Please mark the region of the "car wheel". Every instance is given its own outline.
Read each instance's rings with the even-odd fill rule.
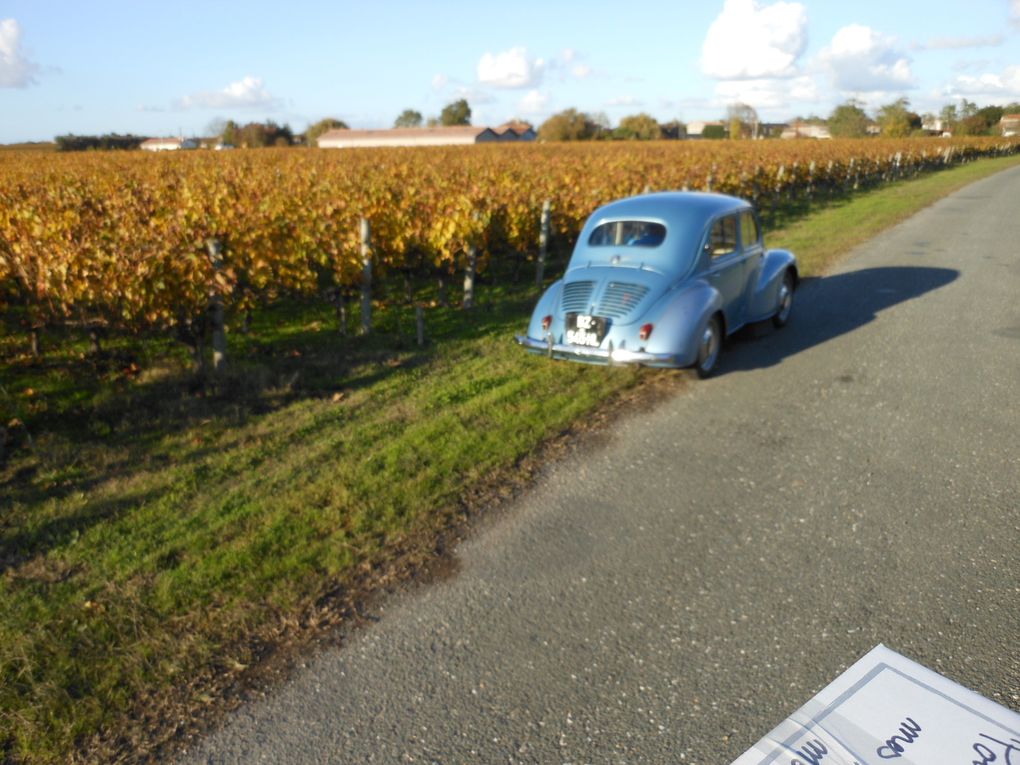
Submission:
[[[712,374],[716,366],[721,348],[722,338],[721,324],[718,315],[713,315],[707,323],[699,339],[696,369],[699,378],[707,378]]]
[[[779,289],[776,312],[772,318],[773,327],[782,328],[788,323],[792,310],[794,287],[794,280],[790,271],[786,271]]]

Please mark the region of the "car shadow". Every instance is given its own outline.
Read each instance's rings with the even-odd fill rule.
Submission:
[[[960,276],[957,270],[925,267],[883,267],[866,269],[824,277],[804,279],[795,293],[794,307],[790,322],[783,330],[774,330],[768,321],[746,327],[733,335],[728,342],[729,348],[720,360],[718,375],[772,366],[789,357],[855,330],[873,321],[881,311],[945,286]]]

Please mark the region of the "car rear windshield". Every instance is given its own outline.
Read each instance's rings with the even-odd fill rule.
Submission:
[[[589,246],[611,246],[616,247],[625,246],[656,247],[660,245],[666,236],[666,227],[659,223],[643,221],[632,221],[628,220],[607,222],[596,227],[590,236],[588,242]]]

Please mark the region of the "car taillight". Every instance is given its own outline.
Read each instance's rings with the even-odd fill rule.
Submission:
[[[641,341],[647,341],[651,334],[653,330],[653,324],[649,323],[645,323],[640,329],[639,333],[639,337]]]
[[[542,320],[542,327],[543,331],[547,331],[550,327],[552,322],[553,317],[550,315],[546,315]]]

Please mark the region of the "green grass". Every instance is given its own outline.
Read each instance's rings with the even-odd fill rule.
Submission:
[[[1012,156],[970,163],[950,170],[922,176],[914,180],[897,183],[866,194],[830,203],[808,215],[781,225],[779,229],[769,233],[768,246],[787,248],[796,253],[803,272],[809,275],[820,275],[842,255],[882,231],[906,219],[919,210],[973,182],[1001,170],[1020,164],[1020,158]]]
[[[535,294],[523,288],[487,286],[474,313],[439,308],[429,311],[430,344],[421,350],[411,342],[409,309],[383,311],[376,337],[342,340],[328,310],[291,306],[257,317],[251,335],[231,334],[232,372],[214,387],[195,386],[183,353],[167,341],[110,340],[102,357],[92,358],[83,339],[72,335],[53,337],[43,362],[26,356],[23,339],[9,334],[0,340],[2,382],[0,404],[9,442],[0,484],[0,762],[137,761],[174,730],[169,721],[200,714],[273,648],[350,608],[348,600],[434,553],[436,536],[461,518],[466,497],[509,480],[538,446],[583,420],[612,397],[675,373],[553,363],[515,349],[509,338],[523,328]],[[964,184],[1019,162],[1011,159],[983,161],[822,207],[770,234],[769,244],[795,250],[807,275],[818,274],[850,247]]]

